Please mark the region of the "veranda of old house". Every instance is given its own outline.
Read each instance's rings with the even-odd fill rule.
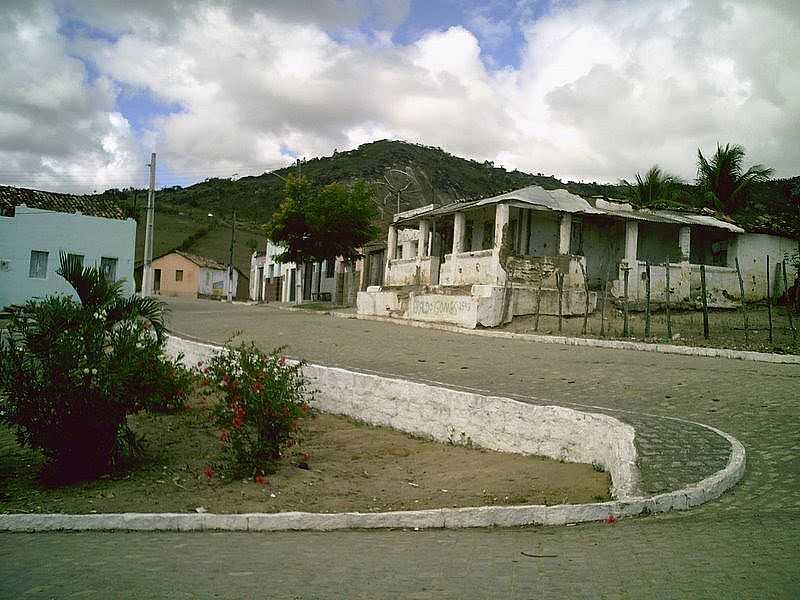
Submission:
[[[634,307],[644,301],[646,265],[650,266],[651,302],[664,302],[668,268],[671,302],[697,305],[700,294],[700,264],[705,265],[708,302],[710,306],[735,306],[741,296],[735,262],[739,258],[747,300],[764,298],[766,291],[765,255],[770,255],[775,266],[797,242],[771,235],[746,234],[741,227],[710,214],[659,210],[636,210],[626,203],[581,197],[562,190],[547,190],[533,186],[494,197],[470,202],[460,202],[398,215],[388,233],[384,288],[368,288],[373,297],[359,298],[359,312],[391,315],[414,319],[450,321],[469,326],[494,326],[516,315],[533,314],[538,301],[541,314],[558,314],[557,272],[563,274],[561,310],[564,315],[576,315],[595,310],[605,282],[609,281],[609,294],[620,299],[625,295],[625,272],[628,279],[628,298]],[[458,312],[472,309],[471,302],[476,305],[473,317],[465,318]],[[584,290],[589,289],[588,304]],[[773,271],[772,282],[778,282]]]

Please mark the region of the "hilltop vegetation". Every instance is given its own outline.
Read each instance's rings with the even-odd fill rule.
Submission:
[[[400,195],[400,209],[404,210],[433,203],[445,203],[458,199],[470,199],[489,196],[529,185],[539,185],[546,189],[564,188],[576,194],[631,200],[630,188],[621,184],[605,184],[563,181],[552,175],[526,173],[518,170],[509,171],[488,161],[482,162],[460,158],[438,148],[397,141],[382,140],[362,145],[353,150],[308,160],[301,165],[302,174],[315,185],[362,180],[367,183],[377,204],[382,221],[386,222],[397,208],[397,196],[390,189],[406,188]],[[260,225],[268,222],[284,196],[284,178],[297,170],[294,166],[261,175],[244,177],[236,180],[212,178],[185,188],[176,187],[159,190],[156,195],[159,217],[156,222],[156,254],[185,244],[183,249],[227,261],[226,234],[216,230],[228,228],[235,209],[242,234],[236,248],[237,264],[241,269],[249,264],[250,247],[263,247],[264,237]],[[733,216],[740,222],[756,229],[787,232],[798,231],[798,210],[796,197],[800,197],[800,176],[789,179],[773,180],[755,185],[749,199]],[[703,208],[708,201],[693,183],[681,183],[670,200],[655,206],[662,208]],[[105,191],[132,211],[134,202],[140,215],[146,200],[146,190]],[[215,215],[211,220],[206,216],[209,212]]]

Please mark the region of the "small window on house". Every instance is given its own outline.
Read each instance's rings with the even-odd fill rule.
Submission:
[[[402,259],[403,257],[403,246],[399,244],[397,245],[396,254],[396,258],[398,259]]]
[[[175,273],[175,282],[179,282],[183,281],[184,270],[176,270]]]
[[[117,258],[101,257],[101,270],[105,277],[110,281],[116,281]]]
[[[30,258],[29,278],[46,279],[47,275],[48,258],[49,254],[48,252],[32,250]]]
[[[325,266],[326,278],[330,278],[334,277],[335,273],[335,260],[325,260]]]
[[[272,264],[268,265],[268,278],[271,279],[273,278],[274,274],[274,266],[275,265]]]
[[[84,259],[84,255],[75,254],[69,253],[67,256],[69,261],[70,260],[77,260],[81,267],[83,267]]]
[[[570,253],[574,255],[583,255],[583,224],[582,219],[573,216],[571,223],[570,242]]]

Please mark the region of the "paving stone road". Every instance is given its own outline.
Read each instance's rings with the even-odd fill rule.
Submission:
[[[676,417],[709,424],[735,436],[747,447],[747,473],[741,482],[721,498],[691,511],[624,520],[612,526],[603,524],[506,530],[333,532],[327,533],[64,533],[0,535],[0,598],[31,598],[800,598],[800,367],[605,349],[570,347],[482,337],[281,310],[266,306],[227,305],[201,301],[171,301],[170,327],[177,332],[221,342],[238,330],[265,349],[288,344],[287,353],[323,364],[374,371],[480,390],[534,402],[597,407],[635,425],[643,459],[643,491],[657,491],[699,478],[725,461],[726,447],[697,427],[657,417]]]

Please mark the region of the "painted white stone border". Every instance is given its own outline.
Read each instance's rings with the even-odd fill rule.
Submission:
[[[744,474],[746,456],[744,446],[729,434],[704,424],[685,421],[703,427],[725,438],[732,447],[726,467],[701,481],[678,490],[650,497],[627,496],[633,488],[635,471],[627,471],[624,461],[616,465],[618,481],[614,482],[618,499],[602,503],[558,505],[494,506],[369,513],[306,513],[302,512],[227,514],[165,513],[128,513],[79,515],[57,514],[0,514],[0,531],[168,530],[189,531],[220,530],[245,531],[318,530],[389,528],[448,528],[537,525],[553,525],[603,520],[611,516],[618,518],[678,510],[685,510],[716,498],[739,481]],[[315,375],[323,385],[335,383],[335,393],[341,393],[348,377],[370,377],[381,381],[376,384],[390,390],[398,385],[418,391],[414,386],[435,387],[412,382],[314,365],[310,366],[321,370]],[[192,364],[207,358],[220,347],[170,336],[169,352],[183,352],[187,363]],[[562,407],[538,407],[508,399],[483,396],[486,402],[504,401],[534,408],[552,409]],[[611,450],[611,454],[625,451],[624,441],[622,446]],[[466,394],[447,388],[438,388],[459,394]],[[441,392],[448,401],[454,400],[447,393]],[[571,411],[593,417],[609,417]],[[391,418],[400,418],[398,413]]]
[[[636,342],[621,340],[611,340],[554,335],[527,334],[502,331],[467,329],[454,325],[416,321],[389,317],[331,311],[327,313],[332,317],[376,321],[478,336],[511,339],[550,344],[630,350],[705,357],[732,359],[780,364],[800,364],[800,355],[771,353],[707,347],[683,346],[672,344]]]

